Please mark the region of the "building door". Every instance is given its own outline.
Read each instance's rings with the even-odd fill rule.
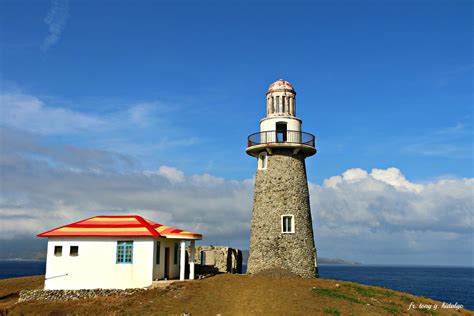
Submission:
[[[170,249],[169,247],[165,247],[165,252],[164,269],[164,277],[167,279],[169,279],[169,272],[170,254]]]
[[[287,140],[287,123],[285,122],[277,122],[276,125],[276,134],[277,142],[286,142]]]

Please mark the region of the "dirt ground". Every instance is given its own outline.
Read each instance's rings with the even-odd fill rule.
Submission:
[[[441,303],[428,299],[377,287],[359,285],[355,283],[326,279],[276,278],[264,276],[253,276],[222,274],[207,279],[172,283],[169,287],[148,290],[129,297],[102,297],[93,299],[74,301],[40,301],[16,303],[20,289],[42,288],[44,278],[40,276],[0,280],[0,314],[17,315],[179,315],[186,313],[193,315],[365,315],[474,315],[472,311],[441,308]],[[433,306],[431,310],[418,308],[420,303]],[[407,310],[411,302],[415,303],[416,309]],[[433,311],[434,305],[438,305],[437,310]]]

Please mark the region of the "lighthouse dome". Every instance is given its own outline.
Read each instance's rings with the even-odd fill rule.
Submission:
[[[271,84],[266,94],[279,91],[290,91],[294,93],[295,93],[295,91],[293,85],[287,81],[282,79],[279,79]]]
[[[274,116],[290,116],[295,117],[296,113],[295,108],[295,101],[296,93],[292,84],[285,80],[279,79],[270,85],[266,94],[267,104],[267,117]]]

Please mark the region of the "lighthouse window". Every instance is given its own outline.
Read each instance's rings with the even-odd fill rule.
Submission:
[[[274,97],[271,97],[271,113],[274,113],[275,112],[274,103]]]
[[[285,98],[286,97],[282,96],[282,111],[284,114],[285,110]]]
[[[259,154],[258,159],[258,168],[259,170],[266,169],[267,167],[267,153],[265,152],[263,152]]]
[[[278,112],[279,114],[280,110],[280,101],[279,103],[280,99],[279,96],[276,96],[276,112]]]
[[[281,220],[282,229],[282,233],[294,233],[294,216],[292,215],[282,215]]]

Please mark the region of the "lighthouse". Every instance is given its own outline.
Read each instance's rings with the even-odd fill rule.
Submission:
[[[305,163],[306,158],[316,153],[315,142],[315,137],[311,134],[301,131],[302,120],[296,116],[296,93],[292,85],[287,81],[280,79],[270,85],[266,95],[266,116],[260,120],[260,132],[249,135],[246,153],[257,159],[257,165],[251,226],[250,250],[247,268],[247,273],[254,274],[269,269],[279,268],[287,270],[299,276],[308,278],[315,277],[317,272],[316,263],[316,251],[313,234],[309,195]]]

